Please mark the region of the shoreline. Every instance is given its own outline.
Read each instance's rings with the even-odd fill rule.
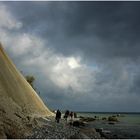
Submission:
[[[120,123],[119,121],[115,121],[101,120],[95,120],[95,118],[85,117],[79,117],[73,120],[73,125],[70,125],[70,119],[68,123],[63,119],[60,120],[60,123],[56,123],[54,117],[53,117],[45,119],[46,118],[43,118],[37,119],[38,123],[41,123],[42,121],[42,125],[39,127],[34,128],[33,131],[32,135],[31,135],[25,138],[34,139],[36,138],[41,139],[82,139],[119,139],[123,138],[127,139],[132,138],[140,138],[139,136],[131,134],[128,133],[120,130],[121,131],[115,131],[116,127],[119,127]],[[101,124],[104,125],[106,125],[106,127],[102,127]],[[75,126],[74,124],[75,121]]]
[[[124,139],[136,138],[136,139],[140,138],[140,134],[136,135],[130,132],[130,133],[127,132],[128,128],[128,124],[125,128],[123,123],[119,121],[109,121],[108,119],[104,120],[100,119],[97,117],[96,119],[92,117],[87,117],[77,116],[79,117],[73,119],[73,121],[69,118],[67,123],[66,121],[63,117],[61,118],[60,123],[57,123],[54,116],[50,117],[35,117],[28,119],[31,121],[25,121],[25,123],[22,123],[22,126],[25,126],[24,131],[18,130],[18,126],[17,128],[13,125],[12,127],[12,122],[11,125],[13,132],[9,132],[9,135],[5,130],[5,138],[10,138],[29,139],[117,139],[126,138]],[[133,130],[139,132],[140,129],[140,125]],[[10,123],[7,119],[7,123]],[[122,129],[119,129],[121,125]]]
[[[36,119],[39,125],[39,123],[41,124],[40,127],[37,127],[33,128],[32,133],[31,135],[26,137],[26,139],[101,139],[101,135],[97,132],[96,131],[96,130],[92,128],[92,129],[85,126],[79,125],[81,126],[73,126],[69,124],[71,123],[65,123],[67,122],[63,119],[60,120],[60,123],[56,123],[54,117],[50,117],[46,119],[44,118],[42,118]]]

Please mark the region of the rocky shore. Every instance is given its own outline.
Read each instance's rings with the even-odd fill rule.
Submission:
[[[74,118],[72,122],[69,118],[68,122],[66,122],[66,120],[62,118],[58,124],[55,120],[55,117],[25,117],[18,114],[18,118],[16,114],[12,119],[17,120],[15,123],[10,121],[6,117],[2,117],[5,118],[5,126],[3,122],[3,126],[0,133],[0,138],[11,138],[18,139],[16,138],[23,139],[72,139],[104,139],[121,138],[122,136],[117,135],[112,131],[117,124],[119,123],[115,116],[112,116],[105,119],[106,118],[101,118],[99,119],[98,117],[94,118],[90,117],[82,117]],[[107,125],[112,126],[111,131],[108,129],[103,129],[102,126],[103,124],[107,126]],[[21,124],[19,128],[19,125],[14,125],[18,123],[17,122],[20,122],[17,124]],[[23,120],[25,121],[20,121]]]
[[[35,138],[40,139],[63,139],[70,138],[70,137],[79,133],[79,129],[71,126],[68,124],[63,120],[60,121],[60,123],[56,123],[54,117],[50,117],[52,118],[40,118],[36,119],[38,123],[39,125],[40,123],[40,126],[33,128],[32,135],[31,135],[26,138],[33,139],[37,139]]]
[[[93,128],[91,129],[87,128],[86,125],[81,124],[81,122],[79,120],[75,122],[80,122],[78,123],[80,124],[76,126],[73,126],[74,122],[73,120],[73,124],[69,122],[67,122],[63,119],[61,119],[60,123],[56,123],[54,117],[50,117],[52,118],[40,118],[36,119],[37,122],[40,126],[33,128],[32,133],[31,135],[26,137],[28,139],[60,139],[86,139],[93,138],[93,139],[97,138],[97,139],[101,138],[100,134],[94,129]]]
[[[37,127],[34,127],[30,136],[28,136],[25,138],[32,139],[70,139],[95,139],[114,138],[118,138],[116,134],[114,137],[111,132],[102,128],[94,128],[89,127],[91,123],[93,123],[96,121],[100,121],[98,122],[105,121],[109,123],[113,124],[118,122],[118,118],[117,120],[116,116],[111,116],[105,119],[106,118],[99,120],[99,118],[85,117],[79,116],[81,117],[73,119],[73,121],[69,120],[67,123],[64,119],[61,119],[60,123],[56,123],[54,117],[46,118],[38,118],[34,119],[36,120]]]
[[[97,132],[94,128],[90,128],[86,127],[89,125],[84,121],[81,121],[80,118],[77,118],[72,121],[70,120],[67,122],[62,118],[59,123],[56,122],[54,117],[40,117],[22,116],[18,114],[18,118],[17,115],[13,115],[12,119],[8,118],[8,116],[4,115],[6,116],[2,117],[4,119],[5,117],[5,120],[0,119],[0,138],[3,139],[98,139],[102,138],[99,132]],[[15,120],[17,121],[12,121]]]

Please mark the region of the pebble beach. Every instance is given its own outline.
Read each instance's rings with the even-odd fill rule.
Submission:
[[[91,129],[85,127],[87,126],[83,126],[75,127],[71,125],[63,119],[61,119],[60,123],[56,123],[54,117],[52,117],[45,119],[46,118],[41,118],[37,119],[38,123],[43,124],[39,127],[37,127],[33,128],[32,133],[31,135],[26,137],[28,139],[82,139],[97,138],[101,138],[100,134],[94,129],[93,128]]]

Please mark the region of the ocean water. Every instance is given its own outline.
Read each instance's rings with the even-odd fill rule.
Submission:
[[[117,112],[113,113],[115,112],[109,113],[111,112],[107,113],[107,112],[102,113],[104,112],[99,113],[93,112],[81,112],[77,114],[79,115],[78,116],[93,117],[97,116],[101,119],[103,117],[108,117],[114,115],[120,114],[120,117],[118,117],[119,121],[121,121],[123,123],[129,123],[136,124],[140,124],[140,113],[123,113]]]
[[[111,134],[115,136],[115,139],[117,134],[117,138],[124,138],[129,139],[129,138],[133,139],[137,138],[135,139],[140,139],[140,113],[118,113],[120,112],[113,113],[115,112],[111,113],[99,113],[93,112],[89,113],[91,112],[85,113],[86,112],[82,112],[78,113],[78,116],[93,117],[98,116],[99,118],[99,120],[92,122],[90,122],[88,126],[92,128],[92,127],[95,128],[104,128],[102,129],[107,130],[111,132]],[[118,122],[113,125],[109,124],[108,121],[104,121],[100,119],[102,119],[102,117],[107,117],[109,116],[116,115],[119,114],[121,115],[118,118],[119,122]]]

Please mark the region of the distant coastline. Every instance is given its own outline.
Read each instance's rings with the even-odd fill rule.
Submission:
[[[90,111],[92,112],[88,111],[76,111],[74,112],[81,113],[89,113],[102,114],[140,114],[140,112],[98,112]]]

